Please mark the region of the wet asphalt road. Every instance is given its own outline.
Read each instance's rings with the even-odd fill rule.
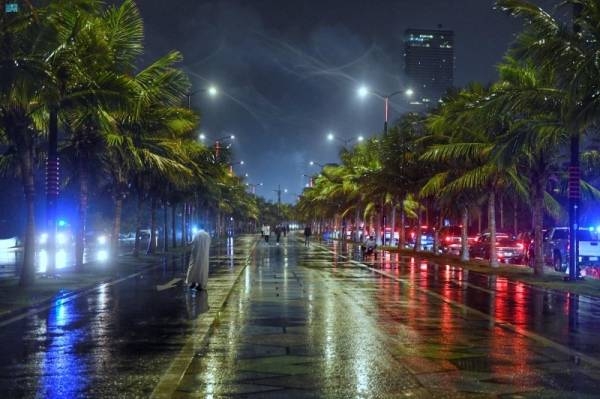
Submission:
[[[501,278],[484,276],[458,267],[390,254],[357,263],[351,246],[313,245],[308,248],[294,238],[284,239],[281,245],[259,243],[252,252],[254,238],[245,236],[233,245],[213,249],[208,294],[194,295],[180,285],[158,291],[157,286],[184,275],[184,260],[180,259],[90,290],[7,324],[0,324],[0,391],[3,397],[189,397],[306,398],[313,397],[350,398],[435,397],[594,398],[600,396],[600,306],[595,298],[547,292]]]
[[[598,339],[600,309],[595,299],[549,293],[501,278],[484,276],[447,265],[438,265],[408,257],[385,254],[377,259],[367,259],[366,266],[353,260],[352,247],[341,248],[330,245],[305,247],[296,241],[279,246],[260,244],[250,265],[245,270],[207,344],[199,349],[173,397],[316,398],[474,398],[501,397],[524,398],[596,398],[600,396],[600,358]]]

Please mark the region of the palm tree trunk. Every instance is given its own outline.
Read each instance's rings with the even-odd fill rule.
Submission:
[[[172,204],[171,211],[171,220],[172,226],[171,230],[172,240],[172,248],[176,248],[177,247],[176,230],[176,211],[177,205],[175,202]]]
[[[400,223],[401,225],[399,229],[399,248],[404,249],[406,244],[405,229],[406,217],[404,209],[404,203],[405,199],[404,198],[401,200],[400,215]]]
[[[136,233],[133,252],[133,256],[138,257],[140,249],[140,239],[141,241],[140,233],[142,226],[142,221],[143,199],[143,193],[141,189],[138,193],[137,201],[136,216]]]
[[[27,212],[26,230],[24,239],[23,262],[20,274],[19,287],[27,287],[33,285],[35,278],[35,187],[33,168],[33,141],[27,131],[27,122],[23,123],[21,118],[15,116],[14,118],[5,116],[4,121],[4,125],[8,135],[16,144],[22,182],[24,193]]]
[[[499,204],[500,222],[500,230],[503,231],[504,231],[504,200],[502,195],[500,195],[499,200]]]
[[[155,197],[152,197],[151,202],[151,212],[150,214],[151,218],[150,227],[151,229],[150,234],[150,238],[147,250],[147,254],[154,254],[156,251],[157,240],[156,233],[156,215],[157,201]]]
[[[394,201],[391,211],[391,229],[390,242],[390,246],[393,246],[394,242],[395,229],[396,223],[396,201]]]
[[[360,242],[360,207],[357,205],[355,212],[355,242]]]
[[[495,211],[495,193],[492,191],[489,196],[488,205],[488,223],[490,234],[490,258],[489,262],[490,266],[495,268],[499,267],[497,256],[496,245],[496,234]]]
[[[515,196],[513,204],[513,234],[515,234],[515,236],[518,232],[518,201],[516,195]]]
[[[33,285],[35,278],[35,203],[34,199],[35,195],[35,188],[34,179],[31,167],[29,168],[29,173],[23,173],[24,167],[27,168],[27,162],[31,166],[31,163],[22,159],[21,161],[23,177],[23,181],[27,211],[27,218],[24,248],[23,263],[20,275],[19,286],[26,287]],[[25,153],[22,158],[28,157]]]
[[[124,195],[119,192],[114,200],[114,216],[113,229],[110,242],[111,242],[110,249],[111,256],[116,257],[118,253],[118,237],[120,232],[121,224],[121,220],[123,204]]]
[[[382,245],[382,231],[384,228],[384,223],[383,221],[385,213],[385,207],[383,199],[381,199],[380,204],[379,211],[376,216],[377,218],[377,222],[375,228],[376,236],[376,240],[375,240],[378,245]]]
[[[414,251],[417,251],[421,249],[421,237],[422,211],[420,204],[417,213],[417,219],[416,234],[415,238]]]
[[[163,202],[163,251],[166,253],[168,249],[168,203],[166,199]]]
[[[89,184],[87,170],[82,158],[78,158],[79,180],[79,202],[77,226],[75,241],[75,266],[78,271],[83,271],[83,261],[85,241],[85,235],[87,219],[87,211],[89,195]]]
[[[534,257],[535,261],[534,268],[534,274],[537,276],[544,276],[544,264],[545,262],[543,254],[543,231],[542,233],[543,224],[544,190],[546,183],[545,179],[541,179],[537,178],[533,185],[533,214],[532,214],[534,230]]]
[[[187,203],[188,202],[184,201],[182,207],[182,245],[186,245],[188,241],[187,232]]]
[[[442,225],[441,221],[442,217],[441,216],[441,212],[437,209],[436,205],[432,200],[433,222],[434,229],[433,232],[433,242],[432,251],[434,254],[438,254],[439,246],[440,248],[439,241],[439,231]]]
[[[468,207],[464,206],[461,213],[462,226],[461,235],[461,261],[465,262],[469,261],[470,255],[469,256],[468,237],[468,232],[469,212]]]

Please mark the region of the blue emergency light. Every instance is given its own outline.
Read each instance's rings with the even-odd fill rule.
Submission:
[[[18,4],[16,3],[6,3],[5,6],[5,13],[17,13],[19,10]]]

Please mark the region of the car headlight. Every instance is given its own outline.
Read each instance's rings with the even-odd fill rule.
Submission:
[[[101,245],[105,245],[107,242],[107,237],[104,235],[99,235],[97,239],[97,243]]]
[[[57,233],[56,238],[56,243],[60,245],[64,245],[67,244],[68,238],[67,240],[67,235],[64,233]]]

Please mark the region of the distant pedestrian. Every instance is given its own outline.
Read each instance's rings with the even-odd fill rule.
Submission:
[[[267,243],[269,242],[270,232],[270,226],[266,224],[262,226],[262,231],[264,238],[265,242]]]
[[[305,246],[309,246],[309,242],[311,234],[312,234],[310,225],[306,225],[304,229],[305,245]]]
[[[278,246],[280,242],[280,238],[282,233],[282,227],[281,225],[277,225],[275,228],[276,242]]]
[[[206,290],[208,279],[209,263],[210,235],[205,231],[201,229],[194,237],[192,243],[192,249],[186,277],[186,283],[190,289],[201,290]]]

